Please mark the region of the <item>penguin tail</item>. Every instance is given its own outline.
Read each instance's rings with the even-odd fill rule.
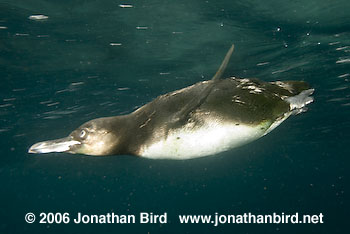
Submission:
[[[285,99],[290,105],[290,109],[292,113],[294,115],[307,111],[307,107],[306,106],[314,101],[314,99],[311,95],[313,94],[315,90],[313,89],[307,89],[300,92],[300,93],[294,96],[289,97]]]

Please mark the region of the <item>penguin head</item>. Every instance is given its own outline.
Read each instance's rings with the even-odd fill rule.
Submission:
[[[67,152],[72,153],[100,156],[101,155],[108,155],[113,154],[117,145],[119,141],[119,137],[111,130],[111,124],[108,118],[101,118],[97,119],[91,120],[82,125],[71,133],[68,137],[74,141],[80,142],[71,146]]]
[[[109,117],[110,118],[100,118],[91,120],[85,123],[72,132],[66,137],[54,140],[46,141],[37,143],[30,147],[28,151],[30,153],[42,153],[61,152],[65,152],[75,154],[81,154],[98,156],[116,154],[118,151],[119,138],[115,132],[116,124],[119,122],[118,119]]]

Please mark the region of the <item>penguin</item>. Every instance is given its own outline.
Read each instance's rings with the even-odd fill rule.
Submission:
[[[118,155],[133,155],[153,159],[174,159],[181,160],[197,158],[220,153],[247,144],[264,136],[273,130],[289,117],[307,111],[306,106],[314,100],[312,95],[314,91],[305,81],[283,81],[265,82],[255,78],[245,78],[231,77],[223,79],[222,76],[234,50],[234,45],[232,45],[218,70],[211,80],[203,81],[182,89],[167,93],[158,97],[129,114],[111,117],[104,117],[91,120],[83,124],[64,138],[36,143],[29,148],[28,152],[39,154],[43,153],[62,152],[97,156]]]

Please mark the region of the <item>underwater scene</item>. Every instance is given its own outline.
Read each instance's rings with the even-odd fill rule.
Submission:
[[[256,0],[131,0],[127,1],[113,0],[0,0],[0,184],[0,233],[251,233],[346,233],[349,214],[350,113],[350,2],[346,0],[302,0],[298,1]],[[64,153],[60,144],[52,153],[38,154],[29,148],[35,143],[66,137],[84,123],[96,118],[127,115],[162,95],[212,79],[232,44],[235,49],[221,77],[254,78],[267,82],[304,81],[312,88],[313,103],[307,98],[307,105],[292,115],[268,134],[250,143],[222,152],[209,152],[210,156],[177,160],[135,156],[123,150],[119,155],[100,156],[85,155],[79,150],[76,154]],[[185,116],[205,103],[210,90],[204,89],[179,105],[185,107]],[[136,148],[141,146],[139,132],[121,124],[113,128],[112,132],[128,136],[127,144]],[[212,132],[203,132],[198,141],[205,138],[206,144],[191,148],[184,140],[181,145],[186,152],[201,149],[207,152],[205,146],[214,142],[221,143]],[[241,120],[258,117],[258,111],[254,112]],[[150,155],[164,155],[157,147]],[[178,108],[166,102],[162,108]],[[255,94],[266,91],[253,86]],[[69,144],[82,144],[71,140]],[[80,132],[82,138],[86,132]]]

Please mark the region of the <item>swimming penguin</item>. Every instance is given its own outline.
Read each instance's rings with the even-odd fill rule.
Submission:
[[[233,77],[221,79],[223,73],[234,49],[232,45],[217,72],[211,80],[200,82],[188,87],[162,95],[145,105],[130,114],[112,117],[97,118],[87,122],[82,125],[65,138],[37,143],[30,147],[28,153],[39,153],[62,152],[100,156],[105,155],[117,155],[126,154],[155,159],[190,159],[219,153],[251,142],[269,133],[290,116],[306,111],[305,106],[313,101],[312,95],[314,91],[303,81],[284,81],[266,82],[255,79],[239,78]]]

